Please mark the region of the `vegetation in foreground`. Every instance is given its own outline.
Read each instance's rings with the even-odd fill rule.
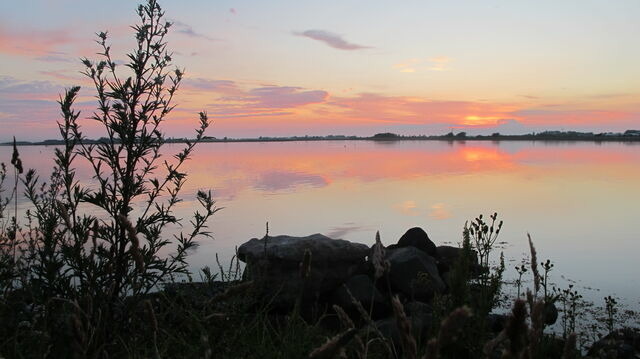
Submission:
[[[490,226],[480,217],[464,228],[462,250],[452,270],[448,293],[434,297],[432,309],[433,327],[423,336],[415,336],[403,302],[397,296],[389,299],[399,336],[395,340],[382,333],[371,319],[371,310],[354,301],[359,313],[351,316],[339,307],[329,308],[312,316],[303,315],[300,306],[286,313],[275,312],[268,301],[257,300],[256,283],[242,278],[238,262],[214,275],[204,268],[201,283],[176,283],[181,278],[190,278],[185,256],[198,236],[208,236],[206,222],[217,210],[210,192],[199,191],[197,197],[202,209],[194,213],[190,230],[168,239],[162,235],[176,229],[181,221],[172,214],[187,175],[179,170],[203,136],[210,122],[203,112],[193,141],[169,161],[160,160],[160,149],[166,141],[160,126],[173,108],[172,99],[184,73],[180,70],[170,71],[171,57],[164,40],[170,26],[156,0],[151,0],[137,8],[141,23],[134,27],[137,45],[124,69],[128,76],[119,77],[104,33],[99,33],[100,61],[83,60],[86,75],[94,82],[99,106],[91,117],[104,128],[105,141],[87,141],[78,123],[79,114],[72,106],[80,88],[70,88],[60,100],[63,119],[59,124],[63,147],[56,150],[54,172],[44,181],[33,171],[25,171],[16,146],[9,166],[0,166],[0,320],[0,356],[11,358],[34,357],[120,357],[289,358],[329,358],[345,356],[355,358],[458,358],[493,357],[513,358],[580,357],[579,343],[588,333],[579,330],[583,299],[572,287],[561,291],[550,286],[549,273],[553,266],[549,261],[539,263],[532,242],[530,264],[518,266],[518,293],[501,329],[491,328],[490,315],[504,300],[502,295],[504,260],[495,268],[490,258],[500,227]],[[607,297],[603,320],[604,328],[592,328],[597,335],[617,330],[621,312],[614,297]],[[382,243],[378,239],[370,259],[377,281],[388,275]],[[75,161],[86,160],[92,168],[93,181],[89,185],[76,179]],[[550,305],[560,308],[562,331],[556,334],[546,327]],[[468,269],[474,250],[479,256],[481,269],[475,277]],[[28,212],[19,214],[18,198],[22,192],[30,204]],[[523,275],[530,270],[534,278],[531,290],[523,289]],[[301,277],[314,265],[310,256],[302,262]]]

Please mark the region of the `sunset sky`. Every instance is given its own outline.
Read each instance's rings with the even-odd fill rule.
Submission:
[[[187,70],[177,101],[178,106],[163,129],[168,136],[191,136],[199,111],[206,110],[215,123],[208,134],[217,137],[241,137],[342,134],[371,135],[385,130],[405,134],[441,134],[452,130],[473,133],[523,133],[542,130],[621,131],[640,126],[640,0],[491,1],[436,1],[426,0],[380,1],[265,1],[161,0],[167,18],[175,23],[167,40],[174,53],[174,64]],[[108,30],[117,59],[134,46],[132,26],[137,20],[135,1],[2,0],[0,10],[0,141],[10,140],[13,135],[22,140],[57,138],[58,94],[71,85],[83,86],[78,106],[88,117],[94,91],[81,74],[80,57],[96,58],[95,32]],[[83,121],[88,137],[101,135],[90,121]]]

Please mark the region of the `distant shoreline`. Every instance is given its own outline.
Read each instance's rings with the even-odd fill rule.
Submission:
[[[574,134],[561,133],[552,135],[545,133],[537,134],[515,135],[485,135],[469,136],[462,134],[453,135],[453,134],[433,136],[407,136],[385,133],[367,137],[353,136],[303,136],[281,137],[237,138],[218,138],[208,137],[203,139],[202,143],[267,142],[292,142],[325,141],[365,141],[386,142],[409,141],[439,141],[454,142],[477,141],[489,141],[493,142],[510,141],[571,142],[640,142],[640,134],[631,135],[625,134],[584,134],[580,133]],[[64,140],[46,140],[37,142],[23,141],[16,141],[17,146],[49,146],[64,145]],[[188,141],[193,142],[193,139],[181,138],[170,138],[164,143],[184,143]],[[108,141],[105,139],[85,140],[85,144],[96,144]],[[14,142],[3,142],[0,146],[11,146]]]

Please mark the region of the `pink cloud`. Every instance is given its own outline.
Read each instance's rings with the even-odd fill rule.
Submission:
[[[18,32],[7,29],[0,24],[0,53],[15,55],[30,56],[35,56],[46,60],[48,55],[50,57],[60,58],[64,53],[59,51],[60,47],[74,41],[68,30],[49,30],[45,31],[39,30],[25,30]]]
[[[291,87],[272,86],[268,87],[256,88],[249,91],[249,102],[255,102],[255,106],[261,108],[292,108],[302,106],[309,104],[322,103],[328,98],[328,93],[325,91],[316,90],[306,91],[297,87]]]
[[[201,91],[212,92],[229,96],[241,96],[244,92],[241,90],[236,82],[229,80],[219,80],[200,78],[186,78],[181,83],[181,89],[189,91]]]

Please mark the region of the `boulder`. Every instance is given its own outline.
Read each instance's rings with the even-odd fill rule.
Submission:
[[[296,237],[283,235],[270,237],[266,238],[266,249],[265,246],[265,238],[260,239],[254,238],[243,244],[238,248],[238,258],[245,263],[266,258],[270,260],[296,262],[302,261],[306,250],[312,251],[312,260],[316,262],[345,262],[361,260],[369,254],[369,247],[363,244],[355,243],[339,239],[332,239],[321,234],[313,234],[305,237]]]
[[[384,337],[393,342],[395,348],[399,351],[402,349],[401,338],[402,333],[401,333],[396,320],[394,316],[376,321],[374,323],[377,328]],[[418,342],[427,338],[432,324],[432,319],[430,315],[429,317],[423,316],[411,316],[407,316],[411,324],[412,334]]]
[[[368,246],[337,239],[332,239],[320,234],[316,234],[305,237],[277,236],[259,239],[254,238],[238,247],[238,258],[247,264],[245,271],[247,279],[254,280],[258,288],[258,300],[270,303],[273,309],[287,311],[291,309],[297,301],[306,309],[321,299],[327,297],[337,288],[353,276],[360,273],[366,266],[365,258],[369,252]],[[306,278],[302,278],[300,274],[300,266],[307,250],[311,253],[310,269]]]
[[[555,304],[552,302],[545,302],[544,310],[545,324],[547,325],[551,325],[555,324],[558,318],[559,313],[557,308]]]
[[[419,318],[420,322],[427,328],[431,326],[433,319],[433,308],[429,305],[423,302],[417,301],[413,301],[404,304],[404,309],[407,315],[413,318]]]
[[[388,302],[375,286],[371,279],[366,275],[361,274],[350,278],[341,286],[334,291],[332,297],[332,302],[345,310],[353,317],[360,316],[352,300],[351,295],[361,304],[367,312],[372,308],[371,316],[375,319],[380,318],[390,313]],[[350,297],[347,288],[351,294]]]
[[[419,249],[410,246],[402,248],[396,248],[387,252],[387,259],[390,264],[389,279],[391,287],[398,290],[408,297],[414,299],[424,301],[429,301],[435,293],[442,293],[446,287],[439,274],[437,267],[436,260]]]
[[[448,246],[439,246],[435,249],[438,254],[438,266],[441,274],[450,271],[454,266],[458,258],[462,252],[462,248],[452,246]],[[469,266],[470,271],[472,274],[476,274],[480,272],[477,254],[476,250],[471,250],[471,254]]]
[[[640,329],[636,328],[625,328],[621,329],[615,330],[593,344],[589,349],[587,353],[589,357],[598,358],[609,358],[634,359],[640,357]]]
[[[426,232],[422,228],[418,227],[415,227],[408,230],[402,236],[395,247],[398,248],[402,248],[411,246],[419,249],[429,255],[437,258],[438,254],[435,244],[430,240]]]

